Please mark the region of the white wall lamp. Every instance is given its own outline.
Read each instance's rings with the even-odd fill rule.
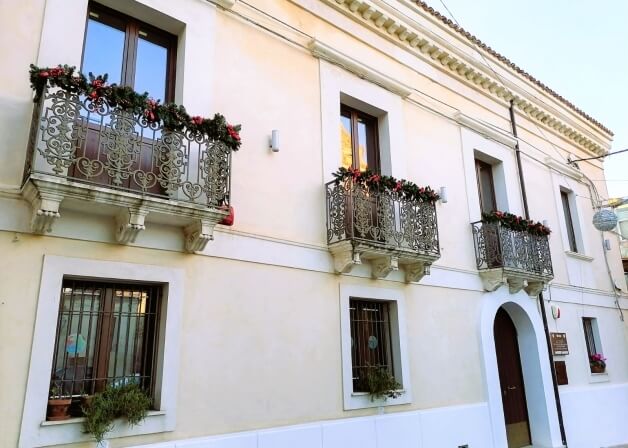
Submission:
[[[279,152],[279,131],[277,130],[272,130],[271,132],[271,136],[269,142],[269,146],[273,153],[274,152]]]
[[[443,186],[441,186],[439,191],[440,201],[442,203],[446,203],[448,202],[447,191],[447,187]]]

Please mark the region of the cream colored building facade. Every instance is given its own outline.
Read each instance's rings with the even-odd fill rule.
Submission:
[[[568,446],[587,448],[628,443],[628,326],[619,316],[628,310],[628,300],[617,235],[597,231],[591,224],[594,212],[588,178],[602,179],[602,161],[580,162],[577,170],[566,160],[601,155],[610,150],[611,132],[424,5],[407,0],[127,0],[102,0],[101,4],[177,36],[175,101],[196,116],[220,113],[241,126],[242,149],[231,158],[231,203],[236,213],[233,227],[217,225],[211,242],[207,229],[192,231],[223,216],[196,214],[172,201],[112,192],[109,186],[81,189],[70,182],[57,189],[31,188],[33,176],[22,181],[34,108],[27,75],[28,66],[81,65],[89,0],[4,0],[2,22],[4,68],[0,74],[0,155],[0,338],[0,446],[94,446],[81,429],[81,418],[48,423],[46,412],[62,281],[80,279],[159,284],[162,289],[154,409],[142,425],[130,428],[120,422],[109,436],[109,446],[247,448],[312,447],[451,447],[500,448],[508,446],[493,328],[497,310],[506,309],[517,330],[532,446],[558,448],[562,442],[547,345],[537,297],[530,297],[542,286],[549,332],[566,334],[570,353],[552,357],[565,363],[569,383],[558,388]],[[339,121],[341,103],[376,117],[382,173],[446,191],[446,200],[437,201],[439,258],[408,281],[412,265],[362,254],[362,262],[331,253],[327,238],[325,185],[341,164]],[[553,279],[479,275],[471,225],[481,218],[474,158],[491,165],[498,208],[519,215],[525,214],[514,147],[519,146],[531,218],[548,223]],[[375,402],[352,390],[349,303],[355,297],[392,303],[395,374],[405,392],[398,398]],[[595,343],[607,359],[606,373],[591,374],[582,318],[595,319]],[[577,251],[571,250],[561,191],[568,196]],[[513,137],[508,107],[512,99],[519,138]],[[278,153],[268,148],[271,130],[279,130]]]

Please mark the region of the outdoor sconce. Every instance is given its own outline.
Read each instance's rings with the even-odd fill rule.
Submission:
[[[446,203],[448,202],[447,191],[447,187],[441,185],[439,193],[441,203]]]
[[[279,152],[279,131],[277,130],[272,130],[271,133],[270,141],[269,142],[269,146],[273,153],[274,152]]]
[[[608,251],[612,250],[611,249],[611,243],[609,239],[604,239],[604,248]]]

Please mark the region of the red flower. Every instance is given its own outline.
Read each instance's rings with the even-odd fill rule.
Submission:
[[[97,99],[98,98],[98,94],[96,90],[92,91],[89,95],[89,97],[93,100]]]
[[[227,132],[229,133],[230,137],[239,142],[240,141],[240,137],[238,133],[231,124],[227,124]]]
[[[203,117],[199,116],[193,116],[191,119],[192,123],[198,126],[200,126],[203,122]]]
[[[49,72],[44,70],[45,71],[41,71],[39,74],[40,77],[46,78],[50,76]]]
[[[96,89],[103,87],[104,87],[105,82],[101,79],[94,79],[91,84]]]
[[[396,192],[400,191],[402,188],[402,181],[397,181],[397,182],[394,188],[392,189]]]

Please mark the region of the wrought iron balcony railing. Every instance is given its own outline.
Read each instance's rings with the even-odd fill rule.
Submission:
[[[509,281],[512,290],[514,284],[524,280],[529,284],[547,282],[553,278],[553,271],[548,236],[535,235],[525,231],[514,230],[506,227],[499,222],[487,223],[479,221],[472,223],[472,230],[474,241],[477,268],[481,271],[500,269],[502,277]]]
[[[46,87],[34,109],[25,177],[41,174],[118,190],[209,207],[219,207],[229,203],[231,160],[231,150],[223,142],[211,140],[206,136],[190,132],[169,131],[158,122],[149,122],[143,115],[121,110],[112,106],[105,97],[95,101],[66,90]]]
[[[371,261],[374,277],[380,277],[402,265],[406,271],[407,281],[415,281],[427,273],[432,262],[440,257],[439,241],[435,203],[408,199],[397,193],[388,191],[369,191],[368,187],[354,183],[349,179],[339,182],[333,181],[326,184],[327,224],[327,242],[336,258],[336,271],[347,272],[353,264],[359,264],[362,259]],[[378,269],[383,258],[387,260],[382,270]],[[412,268],[416,271],[414,275],[407,275]]]
[[[186,251],[201,251],[212,237],[213,228],[228,214],[231,168],[231,149],[224,141],[215,140],[200,132],[171,130],[164,127],[161,121],[148,121],[144,114],[121,109],[104,97],[93,100],[67,89],[45,86],[34,108],[24,176],[23,196],[32,204],[33,214],[31,226],[34,233],[50,232],[56,219],[60,217],[59,205],[69,199],[80,203],[81,210],[93,202],[103,210],[114,210],[116,221],[116,240],[122,243],[134,242],[139,232],[145,228],[144,218],[149,214],[160,222],[184,227]]]

